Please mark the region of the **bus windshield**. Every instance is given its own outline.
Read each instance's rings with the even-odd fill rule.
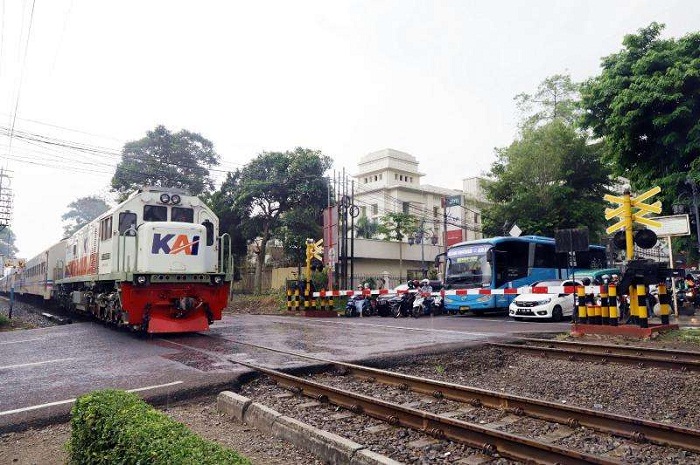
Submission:
[[[480,244],[478,245],[469,245],[453,247],[449,250],[447,254],[445,278],[445,284],[458,288],[473,288],[486,286],[490,286],[492,273],[490,264],[487,260],[487,253],[491,246],[490,244]]]

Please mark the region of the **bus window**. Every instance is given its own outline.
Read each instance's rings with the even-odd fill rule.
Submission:
[[[504,242],[497,245],[495,252],[497,262],[496,283],[496,287],[500,287],[511,281],[527,277],[528,275],[529,242],[522,242],[516,241],[514,242]]]
[[[537,243],[539,244],[535,244],[534,257],[534,262],[533,266],[537,268],[556,268],[556,257],[555,250],[553,246],[549,244],[541,244]]]

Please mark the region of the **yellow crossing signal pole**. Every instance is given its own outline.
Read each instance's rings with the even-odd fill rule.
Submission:
[[[306,267],[305,272],[306,276],[305,291],[304,295],[305,299],[304,305],[307,310],[311,302],[311,263],[312,259],[322,260],[323,248],[323,238],[315,242],[310,238],[306,238]]]
[[[622,197],[608,194],[604,196],[605,201],[620,205],[615,208],[606,208],[605,213],[606,221],[619,216],[619,221],[606,229],[608,235],[625,228],[626,258],[628,262],[634,258],[633,224],[638,223],[659,228],[662,224],[658,221],[646,218],[647,215],[653,213],[657,214],[661,212],[662,205],[660,201],[650,204],[643,203],[648,199],[661,192],[661,188],[656,186],[641,194],[636,197],[632,198],[629,190],[625,190]],[[637,288],[632,284],[629,288],[630,314],[634,317],[638,317],[642,327],[648,327],[648,315],[646,305],[639,305]]]

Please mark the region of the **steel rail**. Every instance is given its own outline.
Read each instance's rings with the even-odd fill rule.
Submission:
[[[700,453],[700,430],[693,429],[605,412],[551,402],[468,386],[428,379],[342,362],[315,357],[303,354],[275,349],[254,344],[235,341],[235,343],[334,365],[348,370],[349,374],[408,389],[435,397],[497,409],[504,409],[516,414],[558,423],[572,427],[585,426],[595,430],[639,441],[647,441],[661,445],[675,447],[688,451]]]
[[[607,350],[595,351],[593,349],[582,351],[572,347],[564,348],[551,347],[540,345],[531,345],[524,343],[495,343],[486,343],[491,346],[538,354],[544,357],[551,356],[575,361],[579,359],[604,363],[613,362],[637,366],[641,368],[652,367],[688,371],[700,371],[700,361],[686,360],[671,360],[659,357],[621,354],[617,354]]]
[[[653,347],[629,346],[624,346],[609,344],[601,344],[585,342],[562,341],[551,339],[529,338],[518,338],[517,341],[522,341],[527,343],[544,344],[553,347],[558,347],[575,348],[581,352],[598,352],[603,351],[607,354],[609,353],[639,356],[652,355],[658,358],[662,358],[674,361],[679,361],[700,362],[700,352],[669,349],[664,349]]]
[[[355,414],[364,414],[386,422],[394,426],[400,426],[418,430],[437,438],[452,440],[480,450],[489,455],[499,454],[504,457],[529,463],[537,463],[547,465],[600,464],[604,465],[621,464],[619,460],[573,451],[513,434],[411,408],[386,401],[336,388],[267,368],[244,362],[236,362],[242,365],[271,377],[283,386],[287,386],[321,402],[328,402],[347,409]]]

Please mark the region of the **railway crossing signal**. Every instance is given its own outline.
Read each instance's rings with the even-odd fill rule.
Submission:
[[[643,203],[648,199],[661,192],[661,188],[657,186],[633,198],[631,198],[629,190],[624,191],[623,196],[616,196],[607,194],[603,197],[607,202],[620,204],[615,208],[606,208],[605,213],[606,221],[619,216],[619,221],[606,229],[606,233],[609,234],[624,228],[626,239],[626,254],[627,260],[632,260],[634,250],[633,233],[633,223],[638,223],[657,228],[661,227],[661,222],[647,218],[645,217],[652,213],[657,214],[661,212],[661,202],[658,201],[652,204]]]

